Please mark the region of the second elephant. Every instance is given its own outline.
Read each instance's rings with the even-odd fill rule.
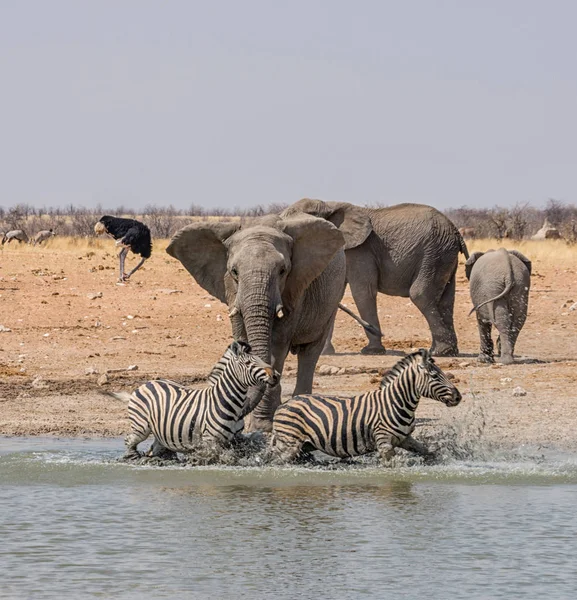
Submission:
[[[513,355],[518,335],[526,320],[530,285],[531,261],[518,251],[501,249],[484,252],[474,252],[466,262],[466,275],[470,282],[470,293],[474,307],[471,312],[476,311],[480,338],[480,348],[479,361],[484,362],[493,362],[493,343],[491,335],[492,324],[498,329],[501,360],[504,364],[513,363]]]
[[[380,329],[377,308],[377,292],[393,296],[409,297],[426,319],[432,335],[431,352],[438,356],[451,356],[459,354],[453,319],[455,291],[455,277],[460,251],[468,258],[467,248],[455,225],[444,215],[433,207],[416,204],[401,204],[385,208],[371,209],[344,203],[307,199],[302,199],[285,210],[284,215],[302,212],[324,218],[337,226],[344,236],[347,267],[347,279],[356,305],[362,318]],[[380,336],[367,332],[368,344],[361,351],[367,354],[385,353]],[[335,352],[330,345],[326,350]]]

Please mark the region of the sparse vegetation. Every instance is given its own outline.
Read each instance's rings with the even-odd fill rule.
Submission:
[[[180,228],[195,221],[215,219],[226,220],[250,218],[281,212],[288,205],[280,203],[272,203],[267,206],[259,205],[245,209],[237,208],[222,208],[206,209],[193,203],[188,209],[177,209],[173,206],[148,205],[141,211],[135,211],[122,206],[112,209],[100,206],[90,209],[70,205],[63,208],[36,208],[26,204],[19,204],[7,209],[0,207],[0,231],[23,228],[31,238],[40,230],[53,228],[58,236],[83,237],[94,237],[93,225],[102,215],[125,216],[140,219],[149,226],[154,238],[169,238]],[[518,203],[512,207],[472,208],[465,206],[444,211],[458,228],[475,228],[475,237],[482,238],[523,240],[531,237],[542,227],[545,220],[558,230],[565,242],[571,244],[577,243],[577,206],[550,198],[544,208],[537,208],[527,203]]]

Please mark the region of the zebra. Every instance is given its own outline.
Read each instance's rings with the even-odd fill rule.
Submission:
[[[375,450],[379,452],[381,462],[386,463],[393,457],[397,446],[426,456],[430,455],[426,446],[411,436],[415,426],[415,412],[421,395],[443,402],[448,406],[456,406],[461,400],[461,394],[436,364],[428,350],[421,349],[404,357],[385,375],[378,390],[371,391],[351,398],[314,395],[295,396],[278,408],[273,419],[273,435],[270,448],[275,463],[288,462],[299,456],[302,450],[311,447],[336,457],[344,458],[362,455]]]
[[[223,355],[211,370],[207,378],[209,385],[214,385],[220,378],[226,369],[228,362],[236,356],[231,347],[229,345]],[[161,442],[155,438],[146,456],[151,457],[158,457],[167,460],[174,460],[177,458],[176,453],[163,446]],[[240,417],[236,424],[235,433],[240,433],[244,427],[244,421],[243,417],[245,412],[244,409]],[[248,343],[241,341],[237,341],[238,346],[245,352],[251,352],[251,348]],[[169,380],[163,380],[172,385],[177,386],[181,385],[177,383]]]
[[[125,440],[126,450],[124,459],[140,458],[137,445],[153,434],[159,445],[172,452],[191,452],[200,443],[212,442],[221,447],[230,442],[239,429],[238,423],[242,415],[248,387],[261,384],[276,385],[281,377],[273,368],[251,352],[248,344],[233,342],[219,363],[224,361],[225,365],[215,377],[215,381],[204,389],[194,390],[165,379],[153,380],[142,385],[131,394],[110,393],[118,399],[127,400],[131,430]]]

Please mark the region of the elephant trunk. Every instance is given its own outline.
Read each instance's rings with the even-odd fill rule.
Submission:
[[[280,299],[280,294],[275,288],[274,281],[268,274],[258,273],[248,281],[243,281],[239,287],[237,301],[240,311],[247,341],[251,345],[253,353],[269,364],[273,364],[271,352],[272,326]],[[247,397],[247,401],[243,413],[247,414],[255,409],[254,417],[266,421],[271,419],[275,407],[269,406],[268,394],[262,399],[267,386],[252,387]]]

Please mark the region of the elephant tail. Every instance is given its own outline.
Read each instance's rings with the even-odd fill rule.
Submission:
[[[360,324],[361,324],[366,331],[371,334],[376,336],[383,337],[382,332],[376,327],[365,321],[356,315],[356,314],[341,303],[339,303],[338,307],[353,318]]]
[[[469,258],[469,253],[464,239],[460,232],[457,229],[457,233],[459,244],[459,248],[460,252],[464,254],[466,260],[470,259]]]
[[[496,296],[492,298],[482,302],[476,306],[474,306],[468,314],[469,316],[483,306],[493,302],[505,296],[510,292],[514,285],[512,278],[502,292]],[[494,314],[493,317],[494,319]]]

